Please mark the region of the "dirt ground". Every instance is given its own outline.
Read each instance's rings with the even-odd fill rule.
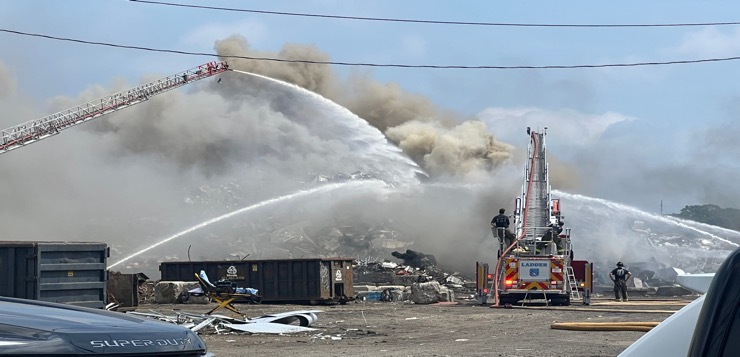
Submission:
[[[557,322],[663,321],[671,313],[649,311],[677,311],[691,299],[661,300],[641,299],[622,303],[595,299],[590,306],[576,305],[565,307],[493,308],[467,303],[420,305],[402,302],[360,302],[331,306],[277,305],[236,305],[248,318],[270,313],[298,310],[322,310],[313,326],[316,330],[308,333],[281,335],[250,334],[240,333],[216,334],[213,329],[200,334],[211,352],[217,357],[266,356],[563,356],[616,356],[645,333],[630,331],[571,331],[552,329],[550,324]],[[212,305],[142,305],[136,310],[141,312],[154,311],[169,314],[175,309],[191,312],[207,312]]]

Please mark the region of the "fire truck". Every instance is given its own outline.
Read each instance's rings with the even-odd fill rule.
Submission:
[[[521,195],[515,200],[514,215],[514,232],[501,228],[492,227],[492,233],[498,244],[497,261],[492,270],[487,263],[478,262],[476,271],[478,299],[481,304],[486,304],[489,297],[493,297],[495,306],[521,303],[536,300],[543,300],[550,305],[570,305],[573,300],[580,300],[585,304],[589,304],[592,287],[593,264],[583,260],[573,260],[573,244],[571,238],[571,229],[565,226],[565,218],[562,214],[560,199],[552,198],[546,153],[545,139],[547,128],[540,132],[536,132],[527,127],[527,133],[530,138]]]

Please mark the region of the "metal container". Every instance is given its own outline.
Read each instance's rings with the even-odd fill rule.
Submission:
[[[131,274],[109,273],[107,284],[107,291],[110,302],[117,303],[121,308],[136,307],[139,305],[138,291],[139,282],[140,282],[139,274]]]
[[[294,302],[311,303],[327,303],[338,302],[343,303],[354,297],[352,277],[352,258],[316,258],[310,259],[219,261],[166,262],[160,264],[161,280],[166,281],[195,281],[195,274],[204,269],[212,283],[223,278],[236,282],[238,287],[249,287],[258,289],[264,303]]]
[[[0,241],[0,296],[12,297],[63,303],[80,306],[103,308],[106,302],[107,259],[109,255],[109,251],[105,243],[83,242]]]

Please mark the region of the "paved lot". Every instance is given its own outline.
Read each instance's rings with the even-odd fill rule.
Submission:
[[[671,313],[650,312],[657,310],[677,310],[690,300],[655,301],[646,300],[617,303],[605,300],[594,300],[591,306],[576,305],[566,308],[492,308],[463,303],[451,304],[416,305],[402,302],[383,303],[379,302],[363,302],[332,306],[268,305],[237,305],[248,316],[255,317],[263,314],[295,310],[317,309],[323,310],[314,326],[316,330],[309,333],[282,335],[246,334],[242,333],[216,334],[213,329],[200,334],[215,357],[258,356],[615,356],[645,333],[630,331],[570,331],[551,329],[550,324],[558,322],[663,321]],[[155,310],[164,313],[171,313],[173,309],[195,312],[206,312],[211,305],[141,305],[137,311]]]

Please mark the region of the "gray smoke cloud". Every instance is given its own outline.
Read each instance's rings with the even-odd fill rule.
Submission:
[[[0,98],[6,97],[15,93],[15,81],[4,64],[0,62]]]
[[[481,170],[488,171],[496,168],[508,160],[511,156],[512,146],[496,141],[492,135],[486,132],[485,123],[478,121],[468,121],[451,128],[446,128],[437,122],[409,121],[394,127],[389,128],[386,132],[389,139],[396,143],[412,158],[421,163],[431,174],[440,175],[450,172],[461,173],[465,174]]]
[[[381,83],[363,74],[353,74],[346,83],[341,83],[331,71],[329,66],[312,64],[259,61],[237,58],[228,60],[232,68],[263,75],[297,85],[317,93],[342,105],[380,130],[423,168],[435,174],[465,174],[475,169],[488,169],[497,167],[508,160],[514,147],[498,141],[482,124],[456,117],[453,113],[438,108],[425,97],[406,92],[394,83]],[[215,49],[222,56],[272,57],[286,60],[303,59],[318,61],[329,61],[330,57],[315,47],[293,44],[286,45],[277,54],[253,51],[244,37],[233,36],[216,42]]]
[[[190,84],[185,89],[154,96],[146,102],[106,116],[27,148],[3,155],[1,194],[15,205],[4,205],[0,225],[7,236],[25,240],[73,240],[106,241],[114,248],[112,262],[207,219],[304,188],[319,174],[329,175],[373,168],[356,159],[365,148],[355,147],[345,139],[357,135],[331,123],[348,120],[314,101],[305,99],[283,86],[258,77],[226,72],[218,84],[215,79]],[[275,204],[204,228],[145,254],[146,265],[134,265],[126,270],[143,270],[155,277],[157,261],[183,258],[191,245],[193,259],[224,259],[231,254],[215,243],[225,239],[237,243],[256,258],[285,258],[286,251],[259,251],[251,237],[256,227],[318,226],[342,224],[384,225],[389,223],[413,243],[413,248],[435,254],[445,267],[470,272],[472,259],[492,261],[496,250],[487,224],[500,207],[511,208],[520,188],[525,151],[499,141],[482,120],[463,118],[435,106],[425,97],[405,92],[395,83],[379,83],[365,74],[354,74],[340,81],[328,66],[230,59],[231,67],[292,83],[333,100],[370,123],[433,177],[427,184],[386,191],[342,191]],[[92,86],[77,96],[53,98],[42,110],[21,98],[12,84],[0,100],[13,105],[4,110],[19,112],[18,119],[9,119],[6,126],[70,107],[135,85],[116,78],[107,84]],[[328,60],[328,56],[312,46],[289,44],[276,54],[253,51],[242,37],[232,37],[216,43],[216,49],[222,55]],[[12,83],[10,75],[0,73],[0,83]],[[162,77],[149,75],[142,77],[142,83]],[[560,176],[554,164],[553,179]]]

